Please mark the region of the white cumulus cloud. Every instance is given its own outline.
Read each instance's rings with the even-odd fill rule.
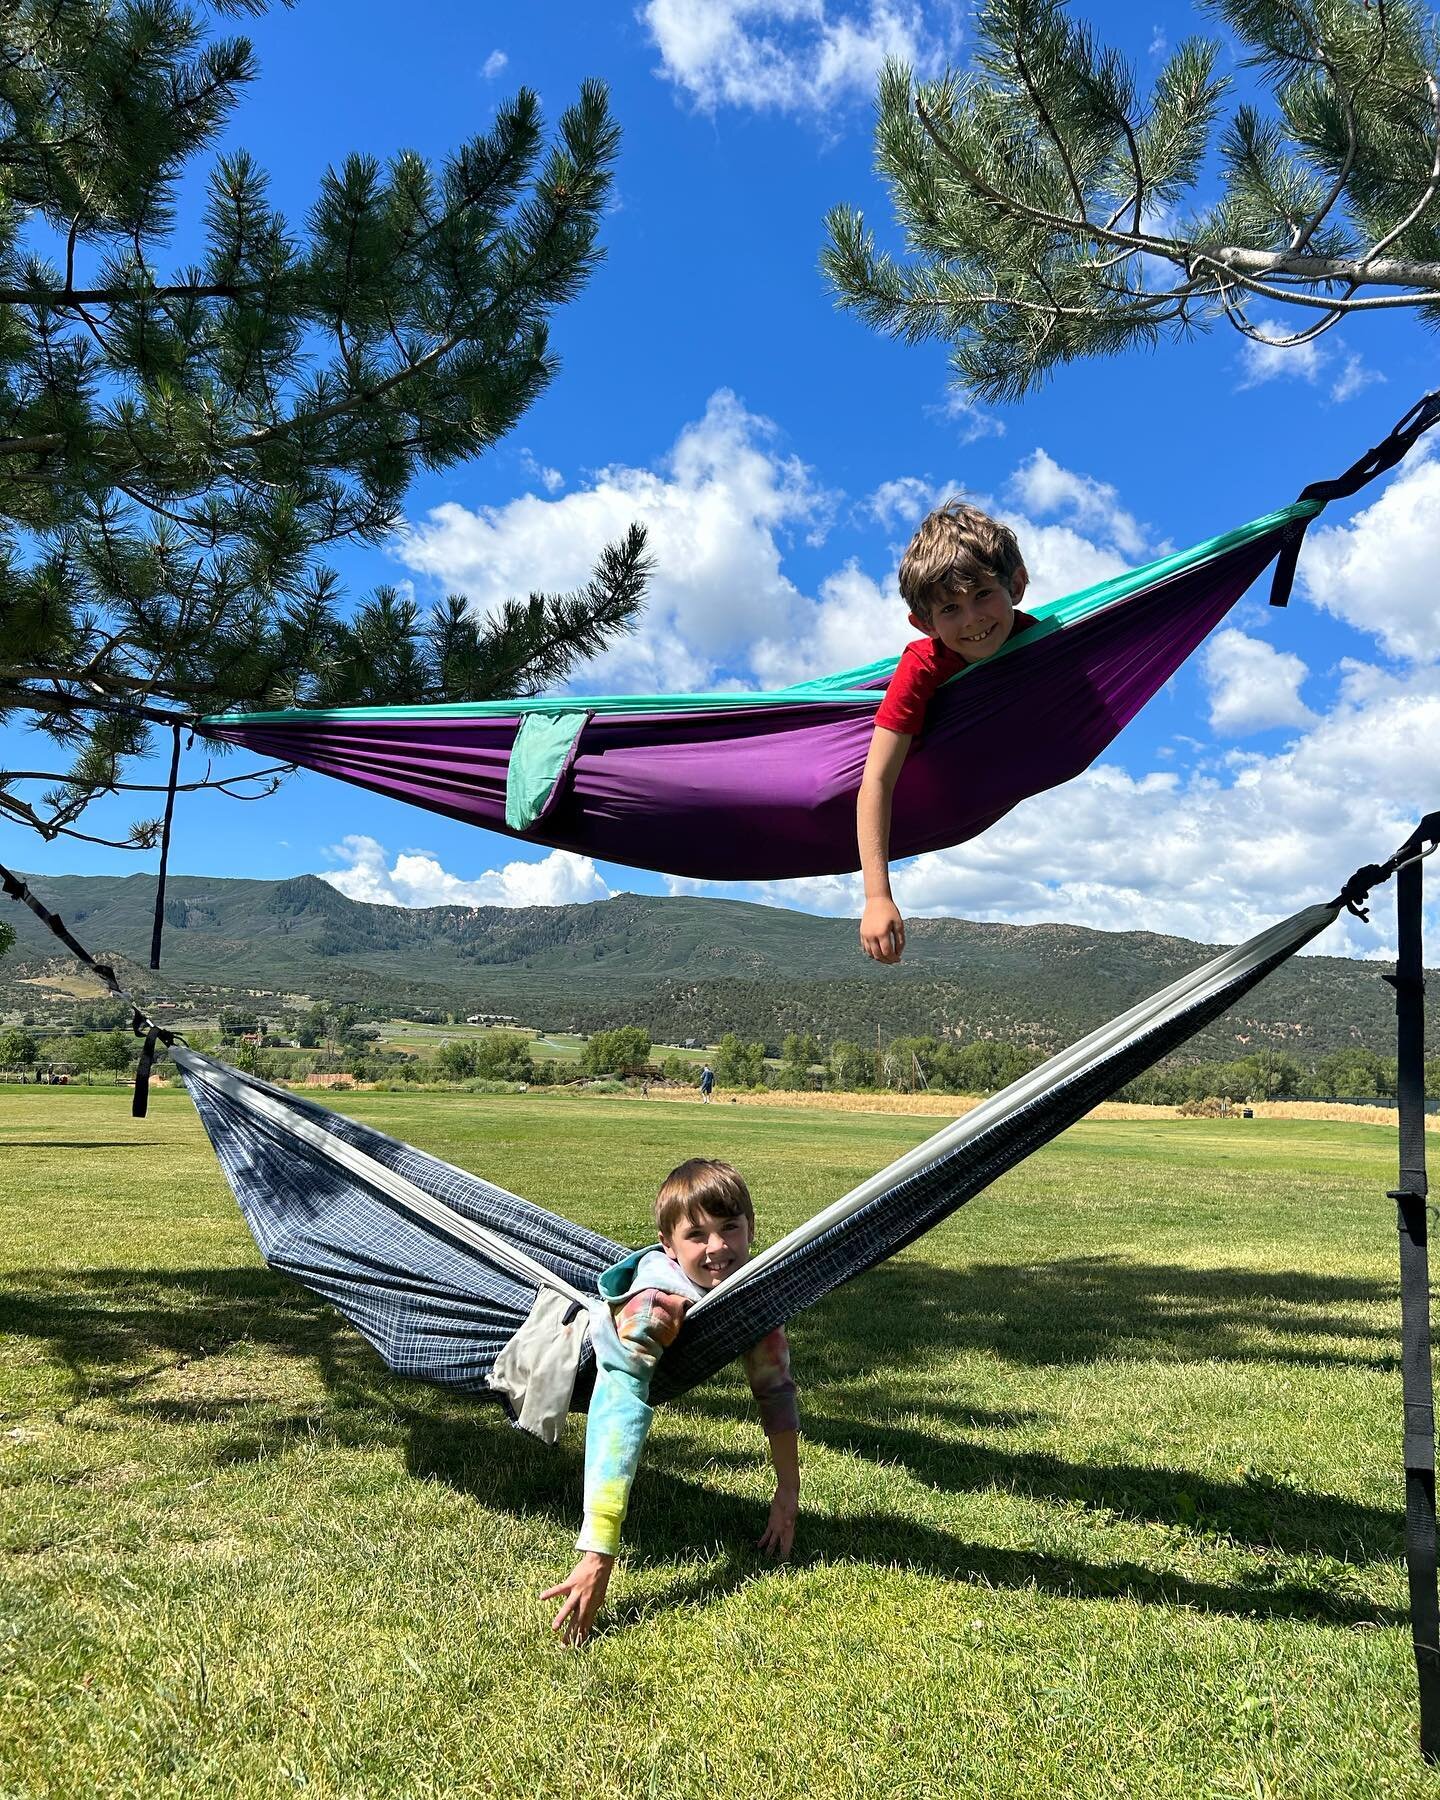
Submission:
[[[828,0],[648,0],[639,12],[661,57],[659,72],[704,111],[716,111],[721,105],[794,113],[819,112],[871,95],[880,68],[887,57],[899,57],[925,76],[940,72],[946,46],[934,35],[935,24],[954,26],[955,8],[926,9],[915,0],[869,0],[868,6],[826,4]]]
[[[1299,690],[1309,671],[1301,658],[1236,629],[1226,628],[1213,636],[1203,652],[1201,668],[1209,693],[1211,727],[1223,735],[1237,736],[1274,727],[1311,724],[1316,716],[1304,702]]]
[[[469,509],[452,502],[435,509],[394,546],[399,559],[488,612],[507,597],[537,589],[564,590],[583,584],[602,545],[619,537],[632,519],[646,524],[655,568],[647,609],[636,630],[586,665],[578,678],[587,691],[692,691],[716,687],[781,686],[897,653],[914,634],[898,597],[896,568],[902,544],[887,544],[879,571],[849,559],[806,593],[785,571],[786,546],[798,536],[812,546],[823,542],[841,497],[826,488],[813,469],[783,449],[776,427],[723,388],[712,396],[702,418],[687,425],[654,468],[610,466],[561,496],[526,494],[500,507]],[[1032,599],[1051,598],[1122,572],[1143,534],[1107,486],[1045,458],[1043,483],[1027,463],[1029,484],[1045,507],[1097,521],[1092,536],[1071,522],[1046,522],[1007,507],[1002,514],[1018,533],[1032,579]],[[921,514],[954,490],[918,476],[901,476],[875,490],[853,510],[905,538]],[[996,504],[980,494],[975,502],[993,511]]]
[[[520,451],[520,461],[526,472],[539,482],[549,494],[555,494],[565,486],[565,475],[558,469],[541,463],[528,448]]]
[[[508,56],[503,50],[495,49],[487,57],[481,69],[481,76],[487,80],[494,79],[505,69],[508,63]]]
[[[967,446],[987,437],[1005,436],[1006,428],[1004,421],[996,415],[985,411],[959,389],[951,389],[941,403],[925,409],[932,416],[943,419],[955,427],[960,445]]]
[[[424,850],[401,851],[391,863],[388,850],[372,836],[348,835],[326,853],[344,862],[345,867],[319,872],[321,878],[353,900],[415,908],[445,905],[514,907],[563,905],[608,898],[610,891],[590,858],[557,849],[538,861],[516,860],[469,880],[447,871],[436,857]]]
[[[1440,563],[1440,463],[1424,444],[1409,457],[1376,500],[1344,525],[1311,527],[1299,563],[1300,586],[1312,603],[1376,638],[1386,654],[1407,659],[1430,660],[1440,656],[1440,601],[1437,597],[1436,570]]]
[[[1247,337],[1242,341],[1240,390],[1248,389],[1276,379],[1296,379],[1312,386],[1326,386],[1330,400],[1342,404],[1371,384],[1386,381],[1382,372],[1365,364],[1359,352],[1341,353],[1319,338],[1293,344],[1284,341],[1305,329],[1303,324],[1258,317],[1251,322],[1260,337]]]
[[[633,519],[646,524],[656,569],[642,626],[585,667],[584,684],[593,690],[684,691],[755,676],[754,647],[769,638],[787,639],[806,629],[811,606],[782,568],[783,539],[791,533],[822,539],[836,502],[804,463],[779,449],[774,424],[748,411],[732,392],[721,390],[711,397],[703,418],[685,427],[657,469],[614,466],[599,471],[589,486],[551,500],[528,494],[499,507],[470,510],[452,502],[435,509],[396,546],[396,554],[411,568],[436,577],[486,611],[509,596],[535,589],[564,590],[584,584],[603,545],[620,537]]]
[[[1008,487],[1013,498],[1034,515],[1065,514],[1073,523],[1096,531],[1119,551],[1134,558],[1140,556],[1145,548],[1146,536],[1132,514],[1121,505],[1117,491],[1112,485],[1067,469],[1055,461],[1043,448],[1038,448],[1017,467]]]
[[[929,479],[915,476],[902,476],[883,482],[861,501],[859,510],[888,530],[903,526],[913,528],[924,514],[941,503],[950,490],[933,484]]]

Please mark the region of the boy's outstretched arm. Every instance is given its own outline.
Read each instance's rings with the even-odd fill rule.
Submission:
[[[860,928],[862,947],[869,956],[883,963],[897,963],[905,948],[905,925],[891,894],[889,871],[889,847],[893,791],[913,741],[910,735],[875,726],[857,799],[857,832],[859,853],[864,882],[865,906]]]
[[[776,1476],[776,1488],[765,1529],[758,1541],[759,1548],[783,1560],[792,1550],[799,1507],[799,1417],[795,1383],[791,1371],[789,1346],[784,1327],[777,1327],[744,1354],[743,1363],[753,1394],[757,1400]]]
[[[798,1430],[772,1431],[768,1439],[776,1480],[776,1488],[765,1529],[758,1541],[758,1548],[781,1560],[788,1558],[793,1546],[799,1507],[799,1476]]]
[[[620,1543],[620,1535],[640,1457],[654,1414],[647,1400],[650,1382],[661,1355],[677,1335],[688,1303],[671,1294],[648,1288],[630,1296],[616,1312],[614,1340],[596,1344],[599,1365],[587,1418],[584,1493],[585,1515],[577,1547],[583,1553],[567,1579],[541,1593],[541,1600],[564,1598],[552,1621],[552,1630],[570,1644],[584,1643],[602,1607]]]

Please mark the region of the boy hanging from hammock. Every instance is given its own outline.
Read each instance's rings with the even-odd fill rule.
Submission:
[[[1016,609],[1029,580],[1014,532],[957,498],[927,515],[917,530],[900,564],[899,585],[912,625],[926,636],[906,646],[879,707],[857,801],[857,834],[866,901],[859,931],[867,955],[885,964],[899,961],[905,946],[905,925],[890,891],[889,848],[892,801],[896,783],[916,737],[923,731],[929,702],[940,686],[967,666],[991,659],[1005,643],[1034,625],[1034,618]]]
[[[569,1643],[583,1643],[603,1605],[638,1464],[653,1415],[647,1394],[658,1360],[677,1335],[689,1305],[745,1265],[754,1235],[754,1210],[746,1184],[735,1169],[722,1161],[691,1159],[673,1171],[661,1187],[654,1207],[660,1245],[636,1251],[599,1277],[603,1304],[593,1309],[591,1331],[598,1371],[587,1418],[583,1528],[577,1542],[582,1557],[565,1581],[544,1591],[541,1600],[564,1598],[551,1627]],[[774,1556],[787,1557],[793,1544],[799,1497],[798,1414],[785,1331],[778,1327],[745,1354],[743,1364],[759,1407],[776,1475],[776,1491],[759,1547]]]

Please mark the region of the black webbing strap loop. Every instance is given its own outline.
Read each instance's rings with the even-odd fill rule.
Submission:
[[[161,847],[152,930],[149,966],[151,970],[159,970],[164,917],[164,908],[173,815],[181,750],[181,726],[177,723],[172,727],[173,744],[162,830]]]
[[[1336,499],[1349,497],[1402,460],[1422,434],[1440,420],[1440,389],[1422,397],[1380,443],[1370,448],[1338,478],[1309,484],[1298,498],[1319,500],[1322,505]],[[1282,607],[1288,603],[1301,547],[1312,517],[1290,525],[1282,542],[1273,577],[1270,604]]]
[[[1397,868],[1398,951],[1395,975],[1386,978],[1395,989],[1397,1016],[1397,1075],[1399,1114],[1399,1183],[1389,1196],[1396,1201],[1399,1242],[1406,1509],[1405,1545],[1412,1632],[1419,1693],[1420,1749],[1426,1760],[1440,1761],[1440,1588],[1437,1584],[1436,1464],[1428,1254],[1427,1179],[1424,1134],[1424,991],[1422,931],[1423,873],[1418,832],[1403,848],[1412,852]]]
[[[159,1032],[158,1028],[153,1027],[145,1033],[144,1044],[137,1065],[132,1103],[132,1117],[146,1118],[148,1110],[148,1089]]]
[[[7,896],[26,905],[72,954],[99,977],[110,992],[131,1007],[131,1031],[145,1040],[137,1067],[132,1106],[132,1117],[145,1117],[148,1109],[148,1087],[157,1042],[168,1046],[177,1041],[177,1034],[157,1024],[141,1011],[133,998],[120,984],[111,965],[101,962],[73,937],[61,918],[44,906],[21,878],[0,864],[0,887]]]
[[[1440,810],[1424,816],[1414,831],[1385,863],[1364,865],[1352,875],[1339,892],[1333,904],[1343,905],[1356,917],[1368,921],[1369,913],[1364,904],[1371,890],[1389,880],[1391,876],[1412,862],[1418,862],[1440,847]],[[1384,977],[1395,987],[1404,977],[1398,972],[1394,977]]]

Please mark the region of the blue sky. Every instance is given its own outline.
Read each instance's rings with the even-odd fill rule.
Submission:
[[[422,602],[463,591],[481,608],[513,592],[573,585],[631,517],[647,521],[659,566],[647,622],[579,680],[591,689],[776,683],[897,650],[908,634],[892,575],[915,518],[934,498],[963,487],[1016,523],[1040,595],[1062,591],[1285,504],[1307,481],[1339,472],[1434,382],[1434,337],[1400,318],[1354,322],[1302,353],[1257,353],[1227,331],[1186,347],[1072,368],[1021,406],[979,412],[955,402],[942,346],[902,347],[836,310],[816,269],[825,209],[849,200],[888,233],[888,199],[870,169],[874,67],[886,47],[931,67],[967,59],[971,38],[965,9],[888,0],[658,0],[635,8],[417,0],[397,32],[395,8],[373,0],[304,0],[248,26],[262,69],[228,134],[271,171],[275,203],[302,217],[326,165],[350,151],[413,148],[435,159],[488,123],[497,99],[527,83],[554,119],[587,75],[607,80],[624,135],[602,269],[554,325],[562,373],[513,435],[487,457],[415,487],[403,539],[340,559],[351,593],[408,580]],[[1229,939],[1333,888],[1440,802],[1440,621],[1433,590],[1440,531],[1440,459],[1424,454],[1316,529],[1293,606],[1277,614],[1252,597],[1083,780],[1021,808],[980,842],[901,867],[896,894],[905,910],[1025,922],[1047,919]],[[227,877],[321,872],[358,897],[409,903],[574,901],[625,889],[668,892],[664,878],[542,853],[305,773],[261,805],[182,796],[173,867]],[[1146,74],[1161,50],[1209,23],[1187,6],[1105,4],[1082,12]],[[132,872],[156,861],[0,827],[0,857],[36,872]],[[701,888],[847,915],[859,911],[853,881]],[[1391,941],[1384,906],[1373,928],[1341,926],[1320,947],[1375,955]],[[34,766],[35,743],[11,727],[0,746],[10,766]],[[129,811],[94,808],[86,823],[119,825]]]

